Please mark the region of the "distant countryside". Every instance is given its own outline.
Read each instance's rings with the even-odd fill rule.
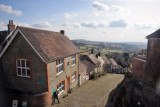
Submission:
[[[93,48],[95,52],[96,53],[101,52],[101,55],[104,56],[107,54],[108,55],[110,55],[114,53],[118,53],[120,54],[126,52],[124,53],[129,53],[131,56],[139,52],[143,49],[146,49],[147,47],[147,43],[145,42],[125,42],[121,43],[111,42],[105,42],[91,41],[80,39],[76,39],[78,40],[72,40],[73,43],[80,49],[81,55],[87,55],[89,54],[91,49]]]

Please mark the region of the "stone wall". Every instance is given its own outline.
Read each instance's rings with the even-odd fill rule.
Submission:
[[[116,107],[159,107],[160,105],[160,98],[159,94],[157,94],[155,85],[147,81],[143,82],[141,81],[133,75],[132,74],[131,72],[127,72],[124,79],[114,90],[110,96],[109,103],[113,103],[113,106]]]

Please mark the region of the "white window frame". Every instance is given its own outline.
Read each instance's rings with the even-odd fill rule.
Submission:
[[[76,65],[76,60],[76,55],[73,55],[72,54],[72,60],[71,58],[72,62],[72,66]],[[74,58],[73,56],[74,56],[75,56]],[[75,63],[73,63],[74,61]]]
[[[60,95],[65,91],[65,80],[63,81],[57,85],[61,84],[62,85],[58,88],[57,86],[58,96]],[[64,81],[64,84],[61,83],[63,83]],[[58,91],[61,90],[60,92]],[[64,90],[63,88],[64,86]]]
[[[64,70],[64,58],[63,61],[59,64],[57,66],[57,62],[56,65],[56,69],[57,75],[61,74]],[[60,67],[63,66],[63,70],[59,71],[58,70],[60,70]],[[63,59],[58,59],[61,60]],[[57,68],[58,68],[59,69],[57,69]]]
[[[72,77],[72,84],[76,79],[76,72],[73,72]],[[74,76],[74,74],[75,74],[75,75]]]
[[[17,76],[22,77],[30,78],[31,77],[27,75],[27,71],[28,69],[30,73],[30,60],[24,59],[16,59],[16,68]],[[25,75],[22,74],[22,68],[23,69],[25,69]],[[25,63],[25,65],[26,66],[22,67],[22,61],[24,61]],[[18,74],[18,69],[20,69],[21,71],[21,75]],[[28,60],[29,62],[29,66],[28,68],[26,63]],[[18,61],[20,61],[20,66],[18,66]]]

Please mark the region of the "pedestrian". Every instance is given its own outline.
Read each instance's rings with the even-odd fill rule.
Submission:
[[[58,91],[57,90],[53,93],[52,98],[52,105],[55,103],[55,99],[57,99],[58,103],[60,103],[59,100],[58,95]]]

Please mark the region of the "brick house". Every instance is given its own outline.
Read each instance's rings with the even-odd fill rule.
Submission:
[[[19,101],[18,104],[21,107],[22,101],[21,103],[22,98],[29,106],[42,105],[46,105],[51,104],[51,99],[53,92],[57,89],[59,93],[59,97],[63,96],[69,92],[74,88],[78,86],[79,61],[79,51],[77,47],[73,44],[65,34],[64,30],[59,31],[61,32],[56,32],[38,29],[23,27],[18,26],[13,33],[9,41],[0,54],[0,58],[2,65],[2,69],[4,80],[4,85],[7,90],[11,90],[11,94],[6,96],[6,100],[14,100],[15,99]],[[13,93],[13,91],[18,92],[19,94]],[[14,99],[12,98],[13,94],[14,94]],[[7,101],[10,102],[12,101]]]
[[[156,31],[146,37],[148,40],[147,51],[147,55],[146,68],[145,75],[147,80],[152,80],[156,82],[159,80],[160,75],[159,71],[160,65],[160,46],[159,48],[160,40],[160,29]]]
[[[160,40],[160,29],[156,31],[146,37],[148,39],[147,50],[147,57],[146,55],[142,55],[134,58],[133,63],[133,69],[132,73],[138,78],[141,80],[148,81],[152,83],[157,83],[155,82],[159,81],[160,73],[159,74],[160,62],[160,46],[159,48]]]

